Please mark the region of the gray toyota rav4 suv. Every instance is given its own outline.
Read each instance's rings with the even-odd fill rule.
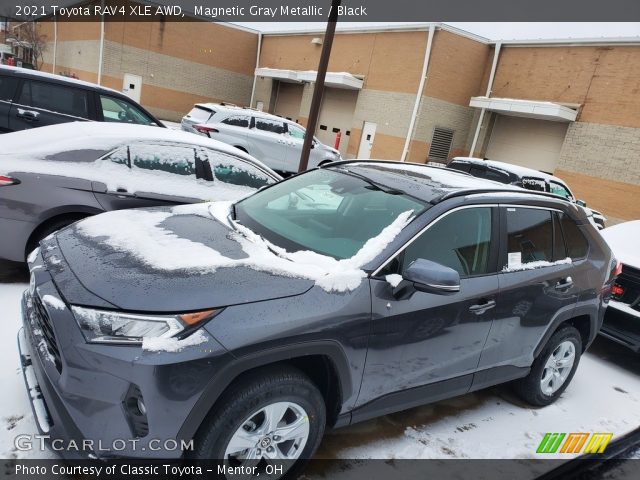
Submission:
[[[510,381],[522,398],[534,405],[549,405],[564,392],[576,371],[581,355],[598,333],[618,264],[582,209],[550,194],[531,192],[449,170],[405,163],[352,161],[335,163],[269,186],[241,201],[110,212],[83,220],[44,240],[30,257],[31,283],[23,298],[23,323],[18,344],[39,428],[62,441],[87,439],[102,448],[88,453],[102,457],[223,459],[230,465],[263,465],[286,459],[294,470],[315,452],[327,427],[337,427]],[[150,448],[166,441],[192,441],[189,451]],[[108,449],[119,439],[136,439],[124,449]]]

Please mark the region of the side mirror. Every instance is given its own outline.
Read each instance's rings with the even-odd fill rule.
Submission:
[[[403,277],[406,280],[413,283],[414,288],[419,291],[436,294],[449,294],[459,292],[460,288],[460,277],[458,272],[451,268],[429,260],[419,258],[410,264]]]
[[[578,199],[574,202],[577,204],[583,207],[586,207],[587,205],[587,203],[583,200]]]

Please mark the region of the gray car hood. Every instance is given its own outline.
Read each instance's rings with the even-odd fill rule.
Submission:
[[[247,254],[234,236],[240,235],[227,225],[208,214],[205,205],[170,208],[139,209],[111,212],[84,220],[56,234],[58,256],[50,258],[43,252],[46,264],[63,296],[70,303],[104,308],[104,301],[120,309],[143,312],[187,312],[298,295],[307,291],[314,284],[312,280],[251,268],[234,261],[246,258]],[[68,275],[70,270],[79,282],[57,281],[56,276]],[[230,266],[216,266],[226,261]],[[93,296],[97,297],[94,302],[89,300]],[[223,259],[220,263],[215,255]]]

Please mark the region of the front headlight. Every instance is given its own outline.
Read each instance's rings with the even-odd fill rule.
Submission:
[[[214,309],[192,313],[172,315],[154,315],[134,314],[105,310],[99,310],[74,306],[70,308],[86,340],[92,343],[115,343],[138,344],[142,343],[143,338],[164,338],[175,337],[187,329],[195,326],[219,313],[222,309]]]

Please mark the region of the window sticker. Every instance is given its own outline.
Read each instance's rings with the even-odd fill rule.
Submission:
[[[522,263],[521,252],[509,252],[508,255],[508,263],[507,268],[512,268],[519,267]]]

